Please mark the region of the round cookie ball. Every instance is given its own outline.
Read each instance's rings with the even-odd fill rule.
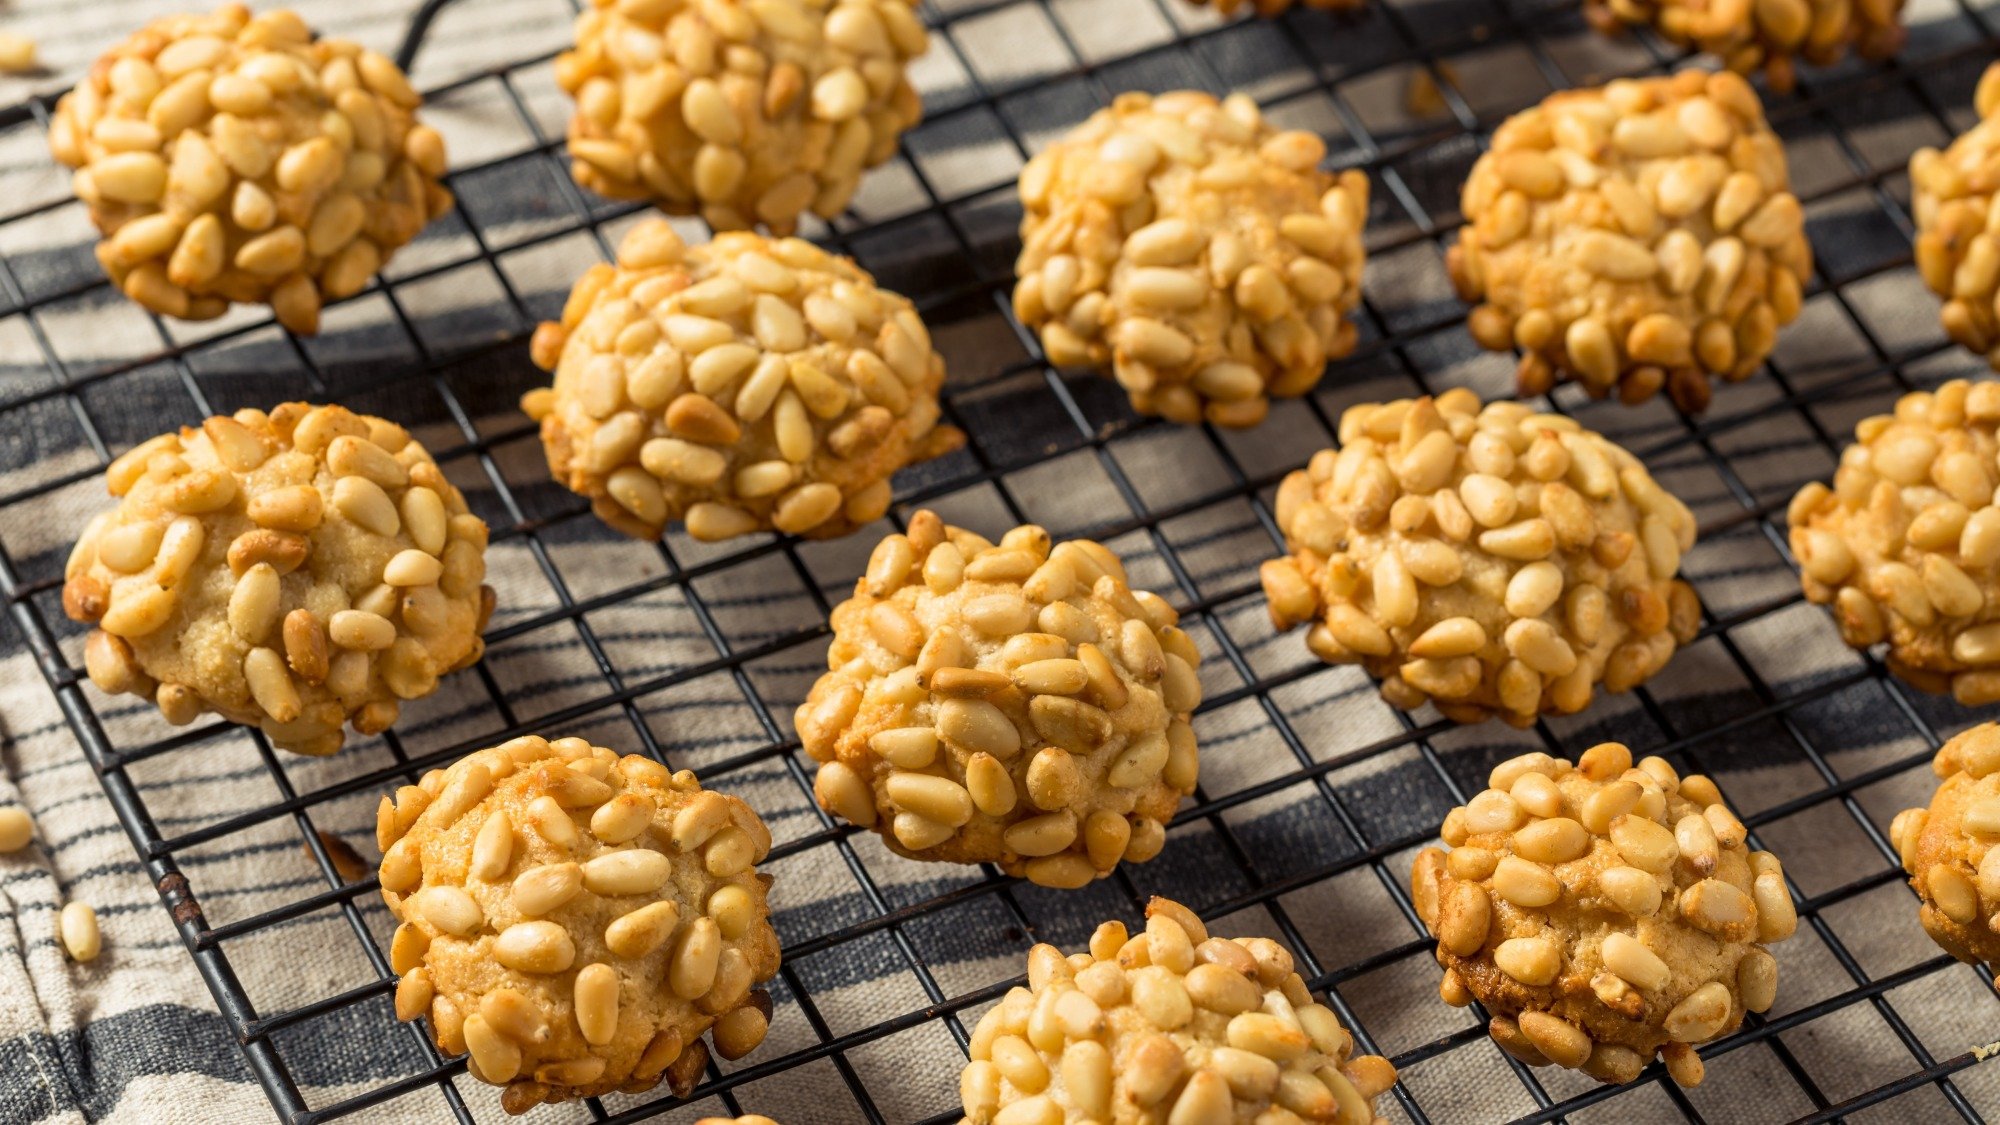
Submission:
[[[2000,270],[2000,226],[1988,222],[1999,181],[1992,170],[2000,156],[2000,63],[1984,71],[1973,99],[1980,121],[1951,142],[1943,151],[1924,146],[1912,156],[1909,167],[1917,232],[1914,243],[1916,265],[1929,288],[1943,299],[1941,321],[1949,337],[2000,368],[2000,315],[1996,315],[1994,277]]]
[[[1705,776],[1681,777],[1660,757],[1634,762],[1625,746],[1606,742],[1586,751],[1575,765],[1536,751],[1496,765],[1487,789],[1447,815],[1440,834],[1451,851],[1427,847],[1417,857],[1412,876],[1412,902],[1438,941],[1442,999],[1456,1007],[1478,1000],[1494,1015],[1488,1030],[1503,1050],[1533,1067],[1555,1063],[1612,1083],[1631,1081],[1657,1052],[1680,1085],[1699,1085],[1705,1068],[1692,1046],[1730,1033],[1747,1011],[1765,1012],[1775,997],[1777,963],[1764,946],[1791,936],[1798,919],[1777,857],[1745,848],[1746,830]]]
[[[1716,56],[1732,71],[1747,75],[1761,71],[1773,92],[1790,93],[1795,86],[1798,61],[1829,67],[1851,51],[1864,60],[1883,60],[1895,55],[1907,36],[1900,19],[1903,0],[1761,0],[1754,3],[1716,4],[1701,0],[1585,0],[1584,15],[1593,26],[1610,35],[1638,25],[1651,27],[1670,43]]]
[[[1818,481],[1805,485],[1790,503],[1789,538],[1807,598],[1832,607],[1843,638],[1857,649],[1887,642],[1886,664],[1902,678],[1922,690],[1950,694],[1969,707],[2000,700],[2000,601],[1988,597],[2000,582],[2000,505],[1995,505],[1996,425],[2000,425],[2000,382],[1952,380],[1932,392],[1912,392],[1899,399],[1892,414],[1868,417],[1856,425],[1856,442],[1843,450],[1831,489]]]
[[[196,321],[219,316],[233,303],[268,303],[284,327],[303,335],[317,332],[322,304],[358,293],[395,251],[454,203],[440,182],[447,160],[441,135],[413,117],[421,98],[394,62],[351,41],[315,37],[301,16],[282,8],[254,15],[242,4],[227,4],[206,16],[180,15],[158,19],[108,51],[57,105],[48,135],[56,159],[75,169],[74,189],[105,238],[97,246],[98,261],[126,296],[157,313]]]
[[[1688,70],[1669,77],[1615,81],[1599,88],[1558,92],[1504,122],[1474,166],[1461,195],[1466,224],[1447,258],[1448,272],[1461,297],[1475,306],[1467,326],[1478,343],[1492,350],[1522,350],[1517,375],[1522,395],[1544,394],[1559,380],[1575,380],[1596,398],[1616,392],[1624,402],[1642,402],[1663,387],[1682,410],[1702,412],[1711,400],[1711,378],[1744,379],[1770,354],[1778,328],[1796,318],[1812,261],[1800,203],[1790,190],[1785,153],[1750,85],[1734,74]]]
[[[88,523],[68,561],[62,603],[71,619],[97,625],[84,646],[88,674],[101,690],[153,698],[170,724],[186,724],[206,710],[261,729],[274,745],[302,754],[329,755],[343,745],[343,723],[362,734],[378,734],[397,719],[400,702],[429,695],[441,675],[476,662],[495,595],[483,584],[488,528],[403,427],[339,407],[286,403],[267,413],[249,408],[151,439],[117,458],[105,472],[107,487],[121,502]]]
[[[1919,920],[1925,931],[1948,953],[1966,963],[2000,964],[2000,933],[1992,924],[2000,914],[2000,837],[2000,725],[1990,722],[1970,728],[1947,741],[1933,758],[1932,769],[1942,781],[1928,808],[1910,808],[1894,817],[1889,835],[1920,901]]]
[[[777,1121],[767,1116],[759,1114],[748,1114],[733,1118],[707,1117],[697,1120],[693,1125],[780,1125]]]
[[[391,945],[398,1019],[427,1018],[440,1051],[469,1054],[473,1076],[504,1088],[503,1105],[512,1114],[546,1102],[652,1089],[664,1076],[678,1096],[687,1096],[708,1063],[705,1031],[722,1057],[733,1060],[753,1050],[766,1035],[771,1010],[768,995],[752,988],[776,974],[780,954],[765,898],[770,879],[754,869],[771,847],[768,829],[744,801],[700,788],[691,771],[672,772],[652,759],[591,746],[585,739],[524,736],[469,756],[380,802],[377,818],[382,896],[399,922]]]
[[[648,200],[672,214],[698,214],[716,230],[744,229],[760,223],[776,234],[790,234],[804,211],[829,219],[844,210],[864,171],[892,157],[902,133],[921,118],[921,103],[905,67],[927,49],[927,33],[910,0],[715,0],[699,4],[678,0],[593,0],[577,19],[575,47],[556,58],[556,82],[578,102],[567,133],[573,174],[580,184],[611,198]]]
[[[1264,420],[1272,398],[1301,396],[1317,386],[1328,360],[1351,352],[1357,332],[1345,315],[1359,303],[1369,182],[1363,171],[1323,172],[1326,144],[1310,132],[1274,130],[1248,96],[1181,91],[1155,96],[1128,91],[1028,162],[1018,180],[1023,213],[1013,304],[1021,323],[1037,332],[1050,362],[1109,373],[1126,389],[1134,410],[1180,423],[1247,427]]]
[[[554,385],[524,395],[521,408],[537,421],[556,480],[589,499],[597,516],[630,536],[656,539],[675,520],[699,540],[719,540],[766,529],[818,538],[845,534],[887,512],[894,471],[962,445],[963,432],[937,421],[944,366],[911,302],[882,288],[852,262],[803,241],[736,232],[688,249],[663,219],[637,225],[620,244],[617,267],[597,264],[576,283],[558,323],[544,322],[533,338],[533,361],[555,374]]]
[[[1038,944],[1029,952],[1027,988],[1016,987],[975,1026],[959,1086],[967,1125],[1047,1125],[1072,1120],[1128,1125],[1156,1122],[1229,1123],[1312,1121],[1357,1125],[1379,1122],[1372,1100],[1396,1082],[1394,1066],[1380,1056],[1354,1056],[1354,1040],[1331,1009],[1314,1000],[1284,947],[1268,938],[1213,938],[1193,911],[1157,895],[1147,904],[1145,930],[1130,935],[1122,922],[1105,922],[1091,935],[1089,950],[1066,957],[1053,945]]]
[[[1324,449],[1280,484],[1274,513],[1292,554],[1265,563],[1260,574],[1273,622],[1280,630],[1310,621],[1306,646],[1328,663],[1359,663],[1381,681],[1384,699],[1407,710],[1432,700],[1448,718],[1469,723],[1495,716],[1525,727],[1539,715],[1581,712],[1599,685],[1614,693],[1631,689],[1657,672],[1697,631],[1700,607],[1690,586],[1674,577],[1696,534],[1693,517],[1630,453],[1565,416],[1537,414],[1518,401],[1481,405],[1473,393],[1459,388],[1436,397],[1351,406],[1340,419],[1340,450]]]
[[[914,859],[993,864],[1042,885],[1075,888],[1108,874],[1121,860],[1148,861],[1164,846],[1164,823],[1197,782],[1197,756],[1190,714],[1200,702],[1199,655],[1172,608],[1152,593],[1131,591],[1120,560],[1098,543],[1078,539],[1053,545],[1042,527],[1018,526],[996,544],[919,510],[905,534],[889,535],[876,549],[854,595],[835,609],[828,667],[795,715],[804,749],[820,763],[814,790],[821,806],[857,825],[875,828],[893,851]]]

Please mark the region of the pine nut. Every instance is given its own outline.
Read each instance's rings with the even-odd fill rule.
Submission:
[[[719,930],[714,920],[706,916],[693,920],[683,933],[674,951],[669,971],[669,985],[675,995],[690,1000],[700,997],[713,986],[720,958],[721,942]]]
[[[1507,975],[1520,983],[1538,987],[1553,983],[1561,968],[1561,957],[1554,943],[1546,938],[1533,937],[1509,939],[1500,943],[1493,951],[1494,963]]]
[[[710,839],[704,853],[704,865],[710,875],[719,878],[727,878],[750,869],[758,857],[757,845],[742,829],[732,826],[722,830]]]
[[[1624,912],[1635,917],[1649,917],[1659,909],[1663,895],[1654,875],[1634,867],[1608,867],[1598,875],[1598,887],[1608,901]]]
[[[1684,1043],[1699,1043],[1718,1036],[1731,1021],[1734,1001],[1726,985],[1711,981],[1695,991],[1669,1011],[1663,1023],[1664,1028],[1674,1040]]]
[[[619,978],[616,972],[608,965],[596,963],[579,970],[574,985],[574,1006],[579,1029],[587,1042],[601,1046],[609,1043],[614,1036],[618,1023]]]
[[[1610,832],[1611,840],[1627,863],[1643,871],[1658,874],[1668,872],[1682,855],[1674,834],[1661,825],[1641,816],[1629,814],[1613,821]]]
[[[524,973],[551,974],[564,971],[573,963],[575,955],[574,945],[567,931],[556,923],[544,921],[527,921],[509,926],[495,938],[492,947],[494,957],[505,967]]]
[[[648,894],[658,889],[667,879],[671,871],[671,861],[661,853],[641,848],[634,848],[599,855],[582,865],[583,885],[594,894],[610,896]]]
[[[1736,975],[1739,995],[1746,1010],[1761,1013],[1769,1010],[1774,1003],[1777,983],[1777,965],[1774,957],[1761,948],[1752,948],[1738,962]]]
[[[417,894],[414,904],[419,915],[445,933],[460,937],[470,936],[484,924],[483,914],[475,900],[461,888],[446,885],[428,887]]]
[[[489,882],[499,882],[511,865],[514,845],[512,825],[505,810],[496,810],[488,814],[474,840],[469,871],[472,877]]]
[[[504,1084],[519,1074],[522,1063],[522,1053],[519,1046],[490,1026],[482,1015],[475,1014],[464,1019],[462,1031],[471,1060],[482,1080],[496,1084]]]
[[[34,822],[26,811],[18,807],[0,808],[0,852],[9,854],[21,851],[33,840]]]
[[[601,805],[592,814],[590,824],[592,834],[603,843],[615,845],[625,843],[639,836],[650,824],[656,807],[652,799],[642,793],[624,792]]]
[[[532,917],[546,915],[572,899],[583,890],[583,873],[575,862],[565,862],[530,867],[513,880],[510,894],[513,904],[522,914]]]
[[[1514,856],[1502,856],[1492,872],[1492,890],[1513,905],[1531,909],[1545,907],[1557,901],[1561,894],[1561,884],[1547,868]]]

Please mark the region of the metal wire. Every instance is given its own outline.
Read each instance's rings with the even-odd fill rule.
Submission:
[[[770,765],[797,785],[815,827],[775,848],[770,862],[829,848],[858,885],[869,915],[789,942],[778,990],[814,1042],[726,1073],[714,1066],[697,1092],[737,1111],[739,1088],[791,1069],[828,1062],[863,1118],[887,1120],[851,1057],[895,1035],[938,1024],[964,1049],[964,1013],[997,999],[1020,978],[953,992],[923,955],[927,927],[990,911],[1027,934],[1048,929],[1025,888],[996,872],[913,901],[880,885],[844,827],[817,810],[796,742],[752,670],[772,657],[817,650],[830,606],[797,542],[772,540],[688,562],[662,541],[659,575],[579,596],[550,542],[599,532],[580,501],[526,501],[497,454],[532,433],[526,422],[481,425],[454,372],[512,370],[526,386],[525,333],[538,318],[500,258],[583,234],[608,255],[605,226],[638,210],[591,199],[571,183],[520,82],[547,54],[462,76],[430,94],[496,93],[532,143],[453,173],[454,184],[499,174],[554,183],[560,216],[508,240],[461,205],[456,216],[474,251],[398,272],[375,288],[412,363],[336,380],[345,398],[416,378],[440,400],[458,443],[434,450],[439,463],[479,474],[493,495],[493,542],[521,545],[555,596],[555,607],[493,628],[488,650],[560,623],[573,628],[599,682],[589,697],[523,721],[487,665],[463,674],[481,685],[498,729],[420,754],[386,733],[390,764],[300,792],[269,745],[255,741],[278,798],[222,820],[168,833],[150,810],[132,767],[219,736],[223,723],[121,745],[60,644],[75,632],[52,608],[61,575],[0,550],[0,598],[38,663],[191,958],[281,1119],[327,1121],[433,1089],[456,1121],[474,1120],[456,1085],[464,1061],[440,1057],[419,1027],[399,1028],[425,1062],[420,1070],[327,1104],[309,1105],[287,1053],[286,1029],[388,996],[395,979],[367,921],[376,881],[344,881],[312,821],[329,803],[414,782],[424,771],[516,734],[621,715],[647,755],[674,762],[645,719],[643,700],[695,682],[728,684],[753,716],[761,745],[705,767],[705,776]],[[1367,169],[1377,189],[1372,257],[1438,253],[1455,226],[1452,192],[1479,139],[1513,106],[1478,108],[1447,62],[1500,43],[1515,48],[1552,88],[1577,84],[1550,43],[1578,30],[1569,10],[1516,11],[1507,0],[1448,0],[1423,18],[1385,2],[1350,24],[1316,14],[1188,30],[1176,0],[1138,0],[1173,30],[1163,42],[1103,58],[1084,50],[1049,0],[986,0],[926,13],[937,52],[962,70],[967,89],[905,140],[901,166],[927,206],[887,220],[844,218],[822,240],[864,262],[891,245],[925,286],[905,286],[932,324],[1003,317],[1025,357],[946,388],[944,412],[972,435],[967,453],[903,481],[894,521],[926,502],[981,488],[1024,523],[1035,506],[1014,477],[1061,458],[1087,458],[1122,506],[1086,530],[1156,558],[1190,630],[1239,683],[1204,701],[1204,719],[1242,708],[1277,739],[1269,777],[1222,793],[1201,790],[1173,822],[1176,842],[1200,833],[1237,894],[1199,905],[1207,917],[1260,907],[1365,1051],[1379,1044],[1348,990],[1369,976],[1428,961],[1431,948],[1405,889],[1406,853],[1434,837],[1434,814],[1387,830],[1348,778],[1356,767],[1401,759],[1457,803],[1486,762],[1450,744],[1453,726],[1399,715],[1396,732],[1328,752],[1301,733],[1293,693],[1333,675],[1305,659],[1265,672],[1255,650],[1261,595],[1251,575],[1214,588],[1182,528],[1206,520],[1211,537],[1250,536],[1259,555],[1283,546],[1267,498],[1283,471],[1246,466],[1241,443],[1207,428],[1198,432],[1220,473],[1208,492],[1152,503],[1119,454],[1164,429],[1132,418],[1103,383],[1056,374],[1009,311],[1011,182],[943,194],[926,172],[923,141],[986,128],[1021,160],[1031,151],[1012,110],[1051,89],[1072,88],[1099,102],[1133,81],[1227,89],[1242,43],[1255,37],[1259,98],[1274,113],[1328,111],[1341,134],[1335,161]],[[1893,851],[1859,801],[1861,791],[1922,767],[1939,742],[1933,703],[1914,697],[1875,660],[1816,684],[1774,684],[1757,666],[1742,637],[1800,602],[1797,588],[1722,612],[1706,606],[1699,644],[1719,649],[1755,704],[1711,723],[1635,692],[1651,750],[1688,769],[1709,769],[1714,744],[1755,726],[1805,760],[1820,785],[1744,816],[1754,839],[1791,816],[1835,808],[1870,842],[1882,865],[1813,895],[1794,884],[1801,920],[1844,977],[1837,991],[1701,1049],[1710,1061],[1744,1050],[1768,1052],[1813,1121],[1834,1121],[1928,1087],[1955,1118],[1984,1120],[1953,1078],[1980,1061],[1971,1050],[1940,1059],[1926,1048],[1890,994],[1941,973],[1973,974],[1942,955],[1873,977],[1831,924],[1828,912],[1902,879]],[[1938,44],[1915,39],[1900,64],[1809,75],[1799,94],[1770,108],[1780,132],[1832,144],[1846,173],[1802,193],[1809,208],[1860,195],[1869,213],[1814,222],[1817,243],[1881,222],[1900,240],[1896,254],[1843,273],[1822,264],[1807,299],[1832,310],[1858,343],[1835,375],[1769,364],[1758,376],[1776,392],[1749,404],[1722,398],[1710,418],[1680,416],[1633,447],[1651,464],[1700,467],[1721,482],[1730,510],[1706,518],[1701,536],[1758,535],[1787,562],[1781,499],[1756,491],[1732,458],[1733,443],[1751,428],[1796,423],[1830,464],[1842,441],[1817,408],[1924,384],[1946,346],[1934,340],[1901,348],[1881,339],[1855,305],[1866,285],[1910,270],[1899,164],[1871,164],[1854,115],[1886,99],[1906,99],[1945,136],[1956,131],[1929,82],[1992,54],[1991,27],[1960,2],[1972,35]],[[212,410],[198,362],[266,327],[248,324],[183,343],[156,319],[159,347],[140,358],[73,371],[56,345],[55,309],[106,287],[98,277],[30,290],[0,252],[0,317],[20,318],[52,381],[0,402],[0,428],[55,404],[70,414],[94,463],[0,496],[0,516],[98,474],[119,448],[92,405],[94,392],[140,370],[171,370],[199,414]],[[376,980],[284,1011],[258,1011],[232,966],[224,944],[330,908],[344,917]],[[282,821],[293,824],[325,881],[324,889],[228,924],[210,924],[181,861],[193,848]],[[1303,418],[1331,445],[1333,399],[1345,381],[1386,378],[1425,391],[1444,375],[1464,319],[1456,304],[1387,309],[1364,303],[1362,348],[1330,371],[1327,393],[1304,401]],[[1372,879],[1408,928],[1403,941],[1348,962],[1321,961],[1286,898],[1351,873]],[[799,965],[883,941],[925,998],[921,1006],[862,1028],[835,1032]],[[666,592],[684,601],[710,658],[643,677],[621,671],[588,616]],[[1843,777],[1799,714],[1833,696],[1873,683],[1923,749]],[[1877,1046],[1902,1060],[1896,1077],[1835,1100],[1783,1037],[1789,1032],[1863,1008],[1889,1029]],[[511,326],[501,339],[440,351],[429,345],[398,294],[483,262]],[[774,561],[796,574],[818,616],[782,636],[734,638],[702,585]],[[1067,57],[1054,72],[998,86],[984,77],[965,41],[980,19],[1038,12]],[[1308,787],[1333,841],[1274,873],[1234,812],[1298,786]],[[1656,1063],[1634,1084],[1557,1094],[1533,1071],[1507,1060],[1532,1108],[1520,1121],[1559,1121],[1614,1099],[1704,1117]],[[1398,131],[1372,129],[1355,92],[1393,73],[1425,75],[1441,110],[1434,122]],[[1484,1050],[1483,1023],[1395,1052],[1406,1075],[1459,1050]],[[48,127],[48,98],[0,110],[0,137]],[[1129,916],[1138,911],[1161,872],[1123,870],[1110,881]],[[331,398],[336,382],[301,341],[285,341],[316,395]],[[1325,61],[1349,29],[1380,41],[1381,56]],[[447,0],[427,0],[398,55],[408,64]],[[591,1101],[594,1118],[635,1122],[675,1103],[662,1094],[615,1114]],[[1594,739],[1540,724],[1534,734],[1552,752],[1571,755]],[[1665,72],[1680,60],[1647,39],[1631,74]],[[1408,1081],[1392,1097],[1411,1122],[1436,1120]],[[1054,425],[1027,444],[1009,430],[1014,410]],[[0,232],[46,217],[60,202],[0,214]],[[941,234],[942,245],[910,266],[907,246]]]

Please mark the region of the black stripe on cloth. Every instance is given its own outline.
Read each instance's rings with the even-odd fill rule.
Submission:
[[[129,1083],[142,1077],[187,1074],[246,1084],[253,1081],[232,1033],[218,1013],[161,1003],[97,1019],[76,1031],[60,1035],[37,1033],[0,1042],[0,1111],[0,1124],[25,1125],[61,1112],[76,1111],[87,1120],[101,1120],[116,1107]],[[425,1062],[408,1035],[383,1033],[393,1019],[385,1000],[345,1007],[290,1031],[317,1041],[312,1049],[281,1050],[294,1080],[304,1088],[382,1082],[420,1069]]]

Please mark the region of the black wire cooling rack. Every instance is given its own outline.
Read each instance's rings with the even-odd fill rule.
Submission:
[[[1332,438],[1341,405],[1463,384],[1503,394],[1512,362],[1473,349],[1440,270],[1463,176],[1487,130],[1549,89],[1669,70],[1687,61],[1644,36],[1608,44],[1586,29],[1573,5],[1491,0],[1374,3],[1360,16],[1225,22],[1172,0],[930,0],[929,114],[841,221],[813,233],[918,302],[953,366],[944,412],[972,437],[966,452],[904,474],[893,518],[975,496],[996,523],[1045,519],[1051,492],[1102,494],[1076,526],[1145,564],[1205,650],[1204,789],[1176,818],[1165,856],[1066,899],[983,869],[940,883],[885,882],[892,856],[815,810],[774,849],[770,865],[823,849],[854,879],[855,912],[780,920],[787,966],[773,986],[792,1040],[708,1073],[692,1101],[729,1112],[758,1108],[757,1082],[808,1070],[825,1090],[825,1120],[955,1120],[955,1062],[915,1112],[856,1060],[894,1036],[940,1031],[962,1050],[976,1012],[1005,993],[1030,938],[1078,944],[1098,916],[1135,916],[1149,892],[1179,894],[1211,918],[1247,911],[1301,955],[1300,970],[1369,1050],[1390,1054],[1404,1079],[1382,1103],[1391,1119],[1454,1120],[1473,1056],[1519,1082],[1478,1102],[1520,1120],[1985,1120],[2000,1097],[1972,1045],[2000,1034],[1990,983],[1921,940],[1883,826],[1900,802],[1928,792],[1926,761],[1945,734],[1976,717],[1890,680],[1877,660],[1847,652],[1799,593],[1780,522],[1793,489],[1828,472],[1855,419],[1973,364],[1944,341],[1909,261],[1906,158],[1968,125],[1971,86],[1994,51],[1988,14],[1963,2],[1914,8],[1911,44],[1894,63],[1814,71],[1766,106],[1787,144],[1820,262],[1803,317],[1762,372],[1720,392],[1707,417],[1590,403],[1564,387],[1553,403],[1625,442],[1695,505],[1703,540],[1684,565],[1705,605],[1702,634],[1654,685],[1520,735],[1388,712],[1356,670],[1319,667],[1295,637],[1270,637],[1254,565],[1281,543],[1268,500],[1279,478]],[[555,594],[551,608],[495,621],[486,663],[461,675],[482,697],[478,732],[418,748],[392,730],[375,765],[311,788],[295,786],[286,758],[254,743],[278,797],[222,820],[169,831],[134,772],[241,731],[213,722],[174,732],[152,720],[114,722],[81,673],[76,631],[59,613],[60,557],[0,553],[0,592],[251,1069],[284,1120],[321,1122],[379,1107],[401,1119],[484,1116],[463,1066],[387,1015],[390,974],[372,868],[349,880],[314,819],[512,734],[603,721],[626,729],[603,740],[684,765],[691,751],[651,721],[658,700],[695,684],[738,698],[755,720],[746,748],[700,759],[705,780],[760,768],[788,781],[810,808],[810,771],[788,726],[803,680],[777,691],[764,665],[789,655],[808,680],[855,555],[827,575],[821,547],[765,538],[719,551],[670,536],[648,577],[582,576],[564,567],[565,544],[609,538],[575,499],[536,475],[532,428],[509,404],[541,377],[525,363],[525,336],[561,299],[514,283],[516,263],[570,239],[604,253],[636,209],[591,198],[567,178],[557,118],[534,103],[556,43],[546,52],[434,86],[434,108],[474,99],[512,122],[522,142],[461,159],[451,178],[462,202],[360,300],[379,302],[379,355],[339,361],[253,317],[193,328],[148,320],[156,339],[118,362],[79,363],[64,338],[77,303],[115,301],[80,248],[59,265],[9,249],[11,232],[71,213],[66,197],[0,213],[0,317],[46,371],[0,398],[0,430],[74,429],[69,467],[0,496],[0,521],[95,479],[112,456],[147,436],[106,408],[130,381],[148,377],[184,392],[186,418],[273,398],[230,354],[255,338],[302,373],[304,396],[352,401],[412,385],[435,403],[429,440],[438,461],[482,500],[496,546],[521,550]],[[1655,1065],[1635,1084],[1608,1088],[1503,1060],[1484,1038],[1483,1021],[1435,1000],[1436,968],[1405,889],[1410,854],[1499,758],[1539,746],[1568,755],[1611,736],[1716,777],[1759,840],[1784,854],[1803,920],[1773,1014],[1704,1049],[1711,1084],[1683,1092]],[[1008,310],[1017,209],[1011,175],[1029,152],[1123,88],[1250,90],[1276,119],[1327,135],[1335,164],[1366,168],[1375,185],[1361,348],[1251,436],[1136,420],[1108,382],[1050,371]],[[248,995],[227,947],[314,914],[343,918],[374,979],[343,991],[262,1008]],[[230,922],[211,923],[184,859],[236,834],[290,825],[311,855],[322,886]],[[301,1030],[355,1011],[382,1037],[405,1037],[420,1061],[409,1073],[314,1103],[298,1073]],[[563,705],[523,720],[491,654],[552,627],[573,629],[589,664]],[[682,602],[702,659],[636,676],[595,618],[664,595]],[[865,957],[923,1000],[859,1027],[826,1007],[828,964]],[[776,569],[809,592],[809,619],[745,635],[720,590],[753,589]],[[1302,902],[1329,893],[1400,928],[1357,949],[1322,934]],[[1002,951],[975,983],[939,968],[938,950],[992,930]],[[0,113],[0,145],[39,146],[53,100],[37,98]],[[637,1121],[678,1104],[662,1093],[585,1107],[595,1120]],[[411,295],[442,284],[476,295],[435,316],[412,313]],[[1163,449],[1204,481],[1176,492],[1143,467]],[[1865,862],[1815,866],[1816,840],[1856,841]],[[1369,720],[1328,725],[1308,713],[1333,701]],[[1401,1014],[1436,1009],[1438,1030],[1412,1035]],[[1900,956],[1884,961],[1878,930],[1901,934]],[[1823,1048],[1854,1039],[1865,1066]],[[1950,994],[1957,1014],[1941,1031],[1934,1010]],[[1252,815],[1284,797],[1290,818]]]

